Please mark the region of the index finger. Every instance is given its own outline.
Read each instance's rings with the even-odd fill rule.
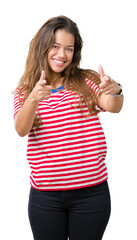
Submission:
[[[101,78],[103,78],[105,75],[102,65],[99,65],[98,68],[99,73]]]
[[[39,81],[39,85],[44,86],[45,86],[46,82],[46,80],[44,80],[40,79]]]
[[[45,80],[45,72],[46,71],[42,70],[40,78],[40,80]]]

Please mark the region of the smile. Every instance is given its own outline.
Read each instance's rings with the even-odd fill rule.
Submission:
[[[57,60],[58,59],[53,59],[54,63],[59,64],[57,65],[62,65],[66,62],[65,61]]]

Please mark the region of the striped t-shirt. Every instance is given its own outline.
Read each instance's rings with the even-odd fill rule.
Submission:
[[[107,150],[105,136],[97,113],[87,118],[88,109],[86,105],[83,108],[83,115],[78,106],[79,98],[77,95],[66,89],[61,89],[57,92],[53,90],[50,98],[39,102],[39,111],[41,116],[42,124],[37,128],[32,128],[28,135],[27,158],[31,169],[30,182],[32,187],[39,190],[51,191],[76,189],[96,185],[108,179],[106,166],[104,162]],[[14,117],[21,108],[21,106],[18,100],[18,88],[14,98]],[[99,89],[96,84],[88,80],[86,80],[97,95]]]

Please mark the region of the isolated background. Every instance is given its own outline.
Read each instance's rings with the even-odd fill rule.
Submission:
[[[4,240],[12,239],[16,240],[33,239],[29,223],[27,209],[28,199],[30,187],[29,180],[30,169],[26,159],[26,155],[27,137],[22,138],[18,136],[14,129],[13,112],[13,96],[11,93],[15,88],[20,78],[23,73],[30,42],[33,37],[40,27],[51,17],[62,15],[66,15],[78,24],[84,43],[81,66],[83,68],[90,68],[97,71],[99,63],[104,67],[105,73],[123,85],[125,98],[123,110],[118,114],[102,113],[100,117],[105,133],[108,145],[108,152],[106,160],[109,176],[109,182],[112,204],[112,211],[110,220],[106,231],[103,240],[122,240],[137,239],[136,225],[137,221],[137,158],[136,154],[137,144],[136,138],[137,134],[137,121],[136,104],[137,82],[137,35],[136,31],[137,27],[136,1],[132,0],[103,0],[66,1],[60,0],[56,1],[36,0],[19,1],[15,0],[5,0],[0,5],[0,64],[1,68],[0,75],[0,101],[1,105],[0,112],[0,134],[1,142],[0,147],[1,151],[0,162],[0,211],[1,225],[0,238]]]

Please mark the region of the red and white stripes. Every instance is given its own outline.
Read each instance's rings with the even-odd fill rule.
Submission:
[[[71,91],[63,90],[56,93],[52,93],[50,98],[39,103],[39,110],[43,124],[38,128],[33,128],[28,135],[27,157],[31,170],[30,180],[32,187],[41,190],[63,190],[80,188],[99,184],[107,179],[107,170],[104,162],[106,155],[107,148],[104,133],[98,117],[97,115],[93,115],[88,118],[84,116],[88,114],[88,109],[86,105],[83,107],[83,116],[78,106],[79,99],[76,95],[76,101]],[[14,103],[15,109],[15,114],[19,111],[21,107],[18,101],[18,94],[16,94]],[[98,87],[95,83],[90,82],[90,85],[97,95]],[[75,104],[77,108],[74,108]]]

